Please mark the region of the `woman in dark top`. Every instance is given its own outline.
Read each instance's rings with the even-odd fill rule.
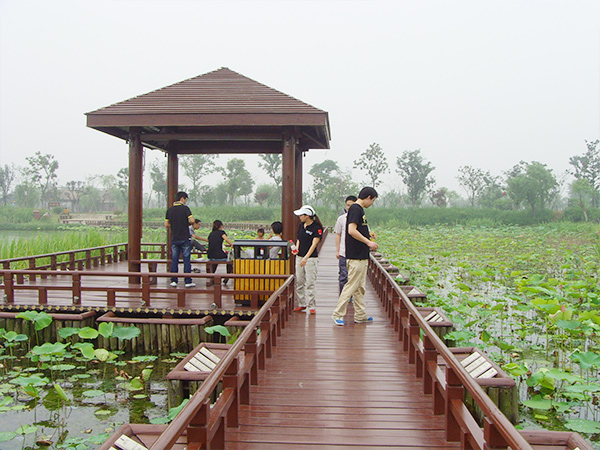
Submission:
[[[213,227],[211,232],[208,237],[208,249],[207,254],[209,261],[227,261],[228,257],[227,253],[223,249],[223,245],[233,246],[233,244],[223,229],[224,227],[222,221],[216,219],[213,223]],[[207,263],[207,273],[215,273],[218,264]],[[234,268],[230,265],[226,263],[227,273],[232,273]],[[212,286],[213,280],[207,281],[207,286]],[[228,280],[227,278],[223,279],[223,284],[227,284]]]
[[[317,275],[318,259],[317,246],[322,237],[323,229],[322,225],[313,208],[308,205],[304,205],[298,210],[294,211],[295,215],[299,216],[300,221],[302,222],[298,230],[297,240],[296,244],[298,251],[296,258],[296,289],[298,304],[294,311],[299,312],[309,309],[310,314],[316,314],[315,287]]]

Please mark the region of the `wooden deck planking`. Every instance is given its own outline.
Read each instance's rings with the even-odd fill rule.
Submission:
[[[422,395],[422,381],[415,378],[413,369],[408,366],[408,358],[401,350],[394,332],[371,287],[367,286],[366,302],[368,314],[374,317],[373,324],[354,324],[350,307],[344,328],[333,324],[331,314],[337,300],[337,260],[334,255],[334,239],[326,239],[321,252],[317,285],[317,314],[294,313],[266,366],[266,370],[259,373],[259,385],[251,387],[251,404],[241,407],[240,428],[228,430],[226,449],[231,450],[264,450],[287,449],[293,450],[390,449],[459,449],[459,443],[446,443],[444,435],[444,421],[433,415],[430,398]]]

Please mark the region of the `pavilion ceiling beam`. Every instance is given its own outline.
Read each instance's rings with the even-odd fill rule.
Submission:
[[[169,150],[181,153],[268,153],[281,153],[281,140],[279,141],[268,141],[264,142],[248,141],[197,141],[193,142],[185,141],[178,141],[169,143]]]
[[[181,132],[169,133],[148,133],[140,135],[143,141],[153,142],[178,141],[201,141],[205,140],[214,141],[240,141],[244,140],[251,141],[274,141],[281,142],[282,138],[282,131],[262,132],[214,132],[206,131],[208,132],[190,133]]]

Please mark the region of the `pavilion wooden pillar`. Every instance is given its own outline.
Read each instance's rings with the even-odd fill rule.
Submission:
[[[282,210],[283,238],[286,240],[295,240],[296,236],[295,231],[295,227],[296,221],[293,213],[295,204],[296,186],[295,178],[296,174],[295,166],[296,164],[296,139],[293,133],[286,131],[283,136],[282,163]]]
[[[295,190],[294,209],[300,208],[303,204],[303,161],[304,149],[300,148],[297,148],[295,158]],[[299,219],[296,225],[299,226]]]
[[[140,262],[141,254],[142,221],[143,169],[143,149],[140,137],[140,129],[137,127],[131,127],[129,131],[129,174],[128,207],[128,272],[140,272],[141,266]],[[140,283],[140,277],[132,276],[128,278],[130,283]]]
[[[178,175],[179,169],[177,152],[172,150],[167,152],[168,159],[167,170],[167,202],[166,208],[169,208],[173,204],[175,196],[179,190]],[[172,258],[171,239],[171,235],[167,230],[167,236],[166,240],[167,244],[167,258]]]

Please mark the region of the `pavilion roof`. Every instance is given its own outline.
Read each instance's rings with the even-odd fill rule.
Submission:
[[[88,126],[124,139],[128,139],[130,127],[140,127],[143,145],[147,147],[174,150],[183,153],[231,152],[264,153],[280,152],[282,130],[294,128],[301,137],[303,148],[329,148],[330,135],[328,113],[229,69],[222,68],[85,114]]]

